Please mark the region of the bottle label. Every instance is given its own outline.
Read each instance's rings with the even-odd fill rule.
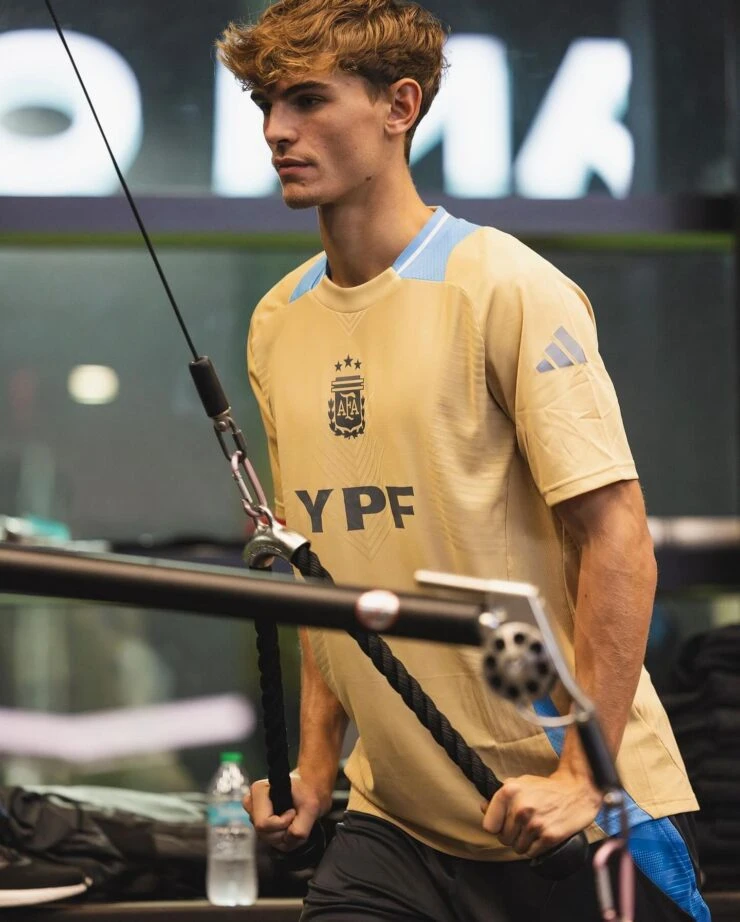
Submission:
[[[222,803],[209,804],[207,812],[208,818],[208,823],[212,826],[225,826],[234,824],[241,825],[250,825],[251,821],[249,815],[244,809],[241,802],[236,800]]]

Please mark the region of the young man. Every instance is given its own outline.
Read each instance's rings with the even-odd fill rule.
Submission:
[[[264,112],[264,132],[289,208],[317,207],[324,252],[288,275],[263,298],[253,315],[248,348],[249,372],[268,436],[278,516],[306,535],[337,582],[412,591],[417,568],[533,582],[540,587],[572,648],[577,680],[596,705],[628,794],[639,874],[638,920],[708,919],[684,841],[670,817],[697,809],[670,727],[642,665],[657,573],[641,494],[612,386],[599,355],[591,308],[582,292],[552,266],[508,235],[459,220],[419,199],[408,168],[412,134],[437,93],[442,72],[444,33],[437,20],[419,6],[399,0],[279,0],[252,26],[230,26],[219,43],[220,56]],[[605,834],[595,821],[601,805],[575,735],[562,738],[534,727],[483,687],[478,650],[392,639],[394,652],[505,786],[482,808],[473,788],[348,636],[325,630],[303,632],[301,744],[293,785],[295,811],[273,816],[267,781],[256,782],[246,805],[260,834],[277,848],[290,849],[305,839],[317,817],[329,807],[347,719],[355,721],[360,737],[346,768],[352,787],[348,812],[309,889],[303,920],[537,920],[547,905],[547,920],[597,918],[591,871],[556,885],[536,877],[525,862],[585,827],[592,842]],[[565,710],[569,703],[558,695],[541,708]]]

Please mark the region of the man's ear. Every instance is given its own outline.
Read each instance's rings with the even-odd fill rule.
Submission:
[[[388,134],[392,136],[405,135],[414,125],[418,118],[422,101],[422,91],[418,82],[410,78],[404,78],[390,85],[388,92],[390,107],[385,126]]]

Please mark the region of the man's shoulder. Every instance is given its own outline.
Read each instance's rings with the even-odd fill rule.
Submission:
[[[433,217],[397,260],[394,267],[402,279],[426,282],[452,284],[476,300],[494,285],[538,271],[556,270],[518,239],[492,226],[475,223],[450,213],[438,206]]]
[[[281,279],[261,298],[254,311],[252,323],[263,324],[271,320],[279,319],[296,299],[302,288],[315,277],[319,278],[324,274],[326,259],[323,252],[313,256],[288,273]]]
[[[533,277],[540,277],[551,282],[564,277],[555,266],[518,238],[493,226],[478,226],[475,231],[460,241],[451,252],[447,267],[446,281],[458,286],[476,298],[485,292],[519,286],[526,281],[531,281]]]

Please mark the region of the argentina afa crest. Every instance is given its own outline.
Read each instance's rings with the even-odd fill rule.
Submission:
[[[362,363],[349,355],[337,362],[334,367],[338,373],[346,369],[350,374],[338,374],[331,383],[332,395],[328,403],[329,408],[328,412],[330,428],[335,435],[350,439],[363,434],[365,430],[365,410],[364,379],[359,373]]]

